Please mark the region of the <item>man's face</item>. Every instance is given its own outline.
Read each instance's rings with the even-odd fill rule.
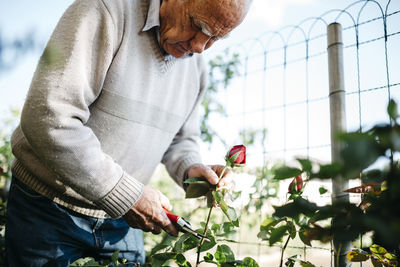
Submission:
[[[160,43],[164,50],[169,54],[177,58],[180,58],[192,53],[201,53],[212,45],[217,40],[226,37],[230,31],[238,25],[243,19],[247,9],[244,4],[238,6],[237,2],[243,2],[245,1],[225,0],[162,0],[160,12]]]

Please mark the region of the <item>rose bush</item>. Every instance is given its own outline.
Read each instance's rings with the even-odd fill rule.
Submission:
[[[377,266],[397,266],[400,248],[400,193],[400,165],[398,159],[400,151],[400,131],[399,116],[397,112],[397,105],[392,99],[388,106],[387,111],[391,122],[376,125],[364,132],[341,133],[338,137],[344,144],[341,154],[342,161],[321,165],[306,159],[297,159],[301,168],[286,166],[276,167],[273,171],[276,180],[292,178],[292,183],[289,187],[289,202],[281,206],[274,206],[275,212],[261,224],[259,236],[262,240],[268,241],[271,246],[288,236],[282,250],[280,267],[283,262],[283,254],[288,242],[298,234],[305,245],[310,246],[312,241],[329,242],[334,237],[339,244],[354,241],[361,235],[372,232],[372,240],[376,245],[363,247],[359,250],[351,251],[348,255],[349,261],[364,261],[370,259]],[[352,193],[363,193],[363,201],[358,205],[346,202],[337,202],[329,205],[319,206],[302,197],[302,193],[308,181],[315,179],[334,179],[341,177],[348,179],[361,179],[362,185],[345,191]],[[302,261],[296,255],[288,258],[285,266],[294,266],[296,261],[306,266],[314,266],[310,263]],[[322,226],[323,221],[335,219],[336,223],[326,226]],[[326,189],[320,188],[320,193],[325,193]],[[297,180],[300,176],[306,179],[303,181]]]

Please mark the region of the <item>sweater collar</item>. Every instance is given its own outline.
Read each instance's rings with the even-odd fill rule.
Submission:
[[[147,31],[155,27],[160,27],[160,21],[159,17],[160,9],[160,4],[161,6],[160,0],[150,0],[148,12],[146,22],[142,30],[143,31]]]
[[[144,26],[141,32],[148,31],[154,28],[158,44],[163,54],[165,62],[170,60],[175,59],[174,57],[165,52],[160,43],[160,34],[159,30],[160,26],[160,21],[159,16],[161,4],[161,0],[150,0],[149,3],[149,7],[145,25]],[[190,54],[183,58],[189,58],[194,54]]]

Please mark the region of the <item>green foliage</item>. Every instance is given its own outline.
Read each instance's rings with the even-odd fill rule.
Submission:
[[[388,267],[394,266],[398,266],[398,260],[397,256],[391,253],[388,253],[386,249],[376,244],[373,244],[373,245],[369,247],[369,253],[365,251],[361,250],[355,250],[348,252],[346,256],[349,262],[362,262],[370,260],[374,267],[375,266],[390,266]]]
[[[233,227],[239,227],[239,221],[235,209],[229,206],[226,199],[230,195],[227,189],[217,190],[216,186],[209,184],[205,179],[199,178],[191,178],[184,180],[187,187],[186,198],[198,198],[206,195],[210,203],[208,216],[206,222],[201,224],[204,229],[196,229],[197,232],[206,236],[209,241],[205,239],[199,239],[195,236],[189,233],[185,233],[178,238],[175,242],[165,242],[156,246],[148,256],[151,266],[162,266],[169,261],[173,261],[180,266],[191,266],[189,262],[184,258],[184,253],[197,248],[197,256],[196,267],[200,262],[200,256],[201,252],[207,252],[203,258],[205,262],[214,264],[218,266],[257,266],[255,261],[249,257],[244,260],[236,260],[232,251],[227,244],[217,244],[216,239],[217,236],[226,236],[233,232]],[[229,221],[221,224],[214,223],[210,228],[208,226],[214,206],[219,208]],[[225,171],[231,165],[228,160],[224,169],[219,174],[219,180]],[[217,246],[216,250],[214,254],[208,252],[215,247]]]
[[[301,174],[303,172],[300,169],[286,166],[281,166],[274,169],[274,171],[275,179],[280,180],[291,178],[295,177]]]
[[[289,257],[284,265],[290,267],[294,267],[296,262],[298,262],[301,267],[314,267],[316,266],[307,261],[303,261],[303,260],[297,258],[297,255],[292,255],[294,256]]]
[[[391,99],[389,102],[387,110],[387,112],[392,120],[396,120],[398,117],[398,112],[397,103],[393,100]]]
[[[11,165],[13,158],[10,141],[12,132],[16,126],[18,119],[19,113],[20,113],[18,109],[11,109],[8,115],[8,118],[3,121],[0,125],[0,177],[1,181],[0,183],[0,187],[4,187],[5,179],[11,178]]]
[[[214,255],[214,256],[218,263],[226,263],[233,262],[235,261],[235,257],[233,252],[232,251],[229,246],[225,245],[219,245],[217,248],[216,252]]]
[[[119,250],[118,250],[114,252],[109,260],[96,261],[94,258],[90,257],[81,258],[70,264],[71,267],[81,267],[85,266],[89,267],[95,267],[122,266],[129,266],[127,265],[139,266],[139,264],[133,262],[129,262],[125,259],[119,259]]]
[[[188,185],[188,186],[186,190],[186,198],[196,198],[207,195],[210,191],[215,190],[216,187],[212,185],[207,181],[203,178],[197,178],[193,177],[193,178],[186,179],[184,183]]]
[[[326,193],[328,190],[326,188],[322,187],[319,188],[319,193],[322,195]]]
[[[346,179],[361,178],[366,184],[346,190],[351,193],[360,193],[364,195],[362,203],[358,206],[352,203],[338,202],[323,206],[319,206],[303,198],[302,191],[289,190],[289,202],[281,206],[274,207],[275,211],[271,218],[267,218],[261,225],[258,237],[272,245],[281,241],[287,235],[287,240],[283,248],[284,251],[289,240],[297,233],[304,244],[311,246],[311,241],[330,242],[334,236],[339,243],[352,241],[368,232],[372,233],[372,237],[375,242],[382,244],[389,249],[390,253],[381,246],[374,245],[369,248],[370,252],[351,251],[347,256],[349,261],[358,262],[370,260],[374,266],[395,266],[400,247],[400,190],[400,163],[394,159],[398,157],[400,150],[400,126],[398,120],[397,104],[392,99],[387,107],[388,114],[392,120],[388,123],[376,125],[364,132],[341,133],[337,138],[342,143],[341,156],[341,161],[322,165],[303,159],[297,159],[302,169],[280,165],[272,169],[276,180],[281,180],[291,178],[301,175],[307,177],[306,181],[314,179]],[[301,261],[297,256],[292,256],[286,261],[286,266],[294,266],[296,261],[302,266],[313,266],[309,263]],[[328,220],[332,221],[331,225],[323,227],[319,225]],[[321,186],[318,193],[323,194],[328,191]],[[379,158],[380,164],[375,165]]]
[[[239,224],[238,217],[234,208],[230,207],[225,201],[224,199],[227,191],[225,190],[224,190],[220,192],[218,191],[213,191],[212,193],[212,197],[213,195],[215,201],[220,207],[223,212],[229,220],[234,226],[239,227]]]
[[[11,177],[11,165],[13,158],[10,139],[12,130],[14,129],[18,121],[17,118],[19,115],[19,109],[12,109],[7,116],[9,117],[3,121],[0,125],[0,266],[5,265],[5,235],[4,237],[5,230],[6,208],[7,203],[8,187]]]

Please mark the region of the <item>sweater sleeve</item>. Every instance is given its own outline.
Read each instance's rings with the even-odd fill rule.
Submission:
[[[207,76],[205,64],[202,57],[200,55],[199,65],[199,93],[191,113],[173,140],[163,157],[162,162],[166,167],[168,172],[178,185],[183,187],[183,183],[185,172],[191,165],[202,162],[199,151],[199,146],[198,141],[200,137],[200,114],[201,102],[207,86]]]
[[[25,137],[35,153],[58,177],[58,179],[95,204],[114,218],[122,216],[133,206],[140,196],[143,189],[143,184],[124,172],[122,168],[108,155],[103,152],[99,141],[91,129],[86,124],[90,116],[90,106],[100,94],[107,71],[118,48],[120,36],[110,14],[102,1],[94,0],[78,0],[71,5],[60,20],[41,58],[33,79],[23,110],[21,118],[21,128]]]

